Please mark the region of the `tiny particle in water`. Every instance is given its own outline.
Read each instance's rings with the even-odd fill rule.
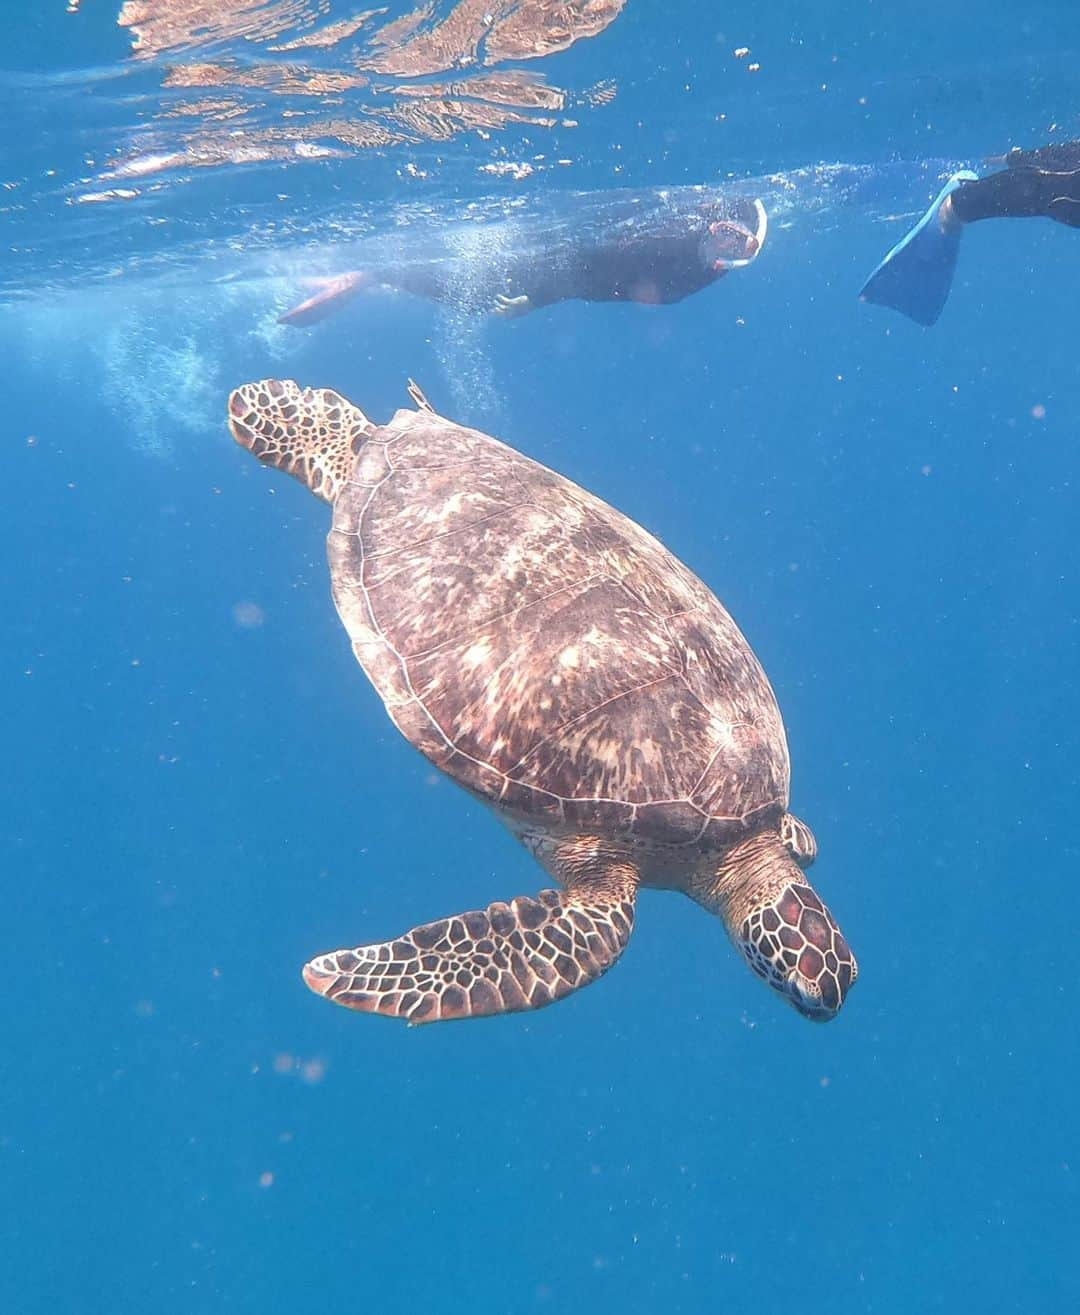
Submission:
[[[273,1185],[274,1179],[273,1173],[265,1170],[260,1176],[258,1181],[261,1189],[267,1189]]]
[[[38,443],[38,439],[36,435],[29,435],[26,440],[26,445],[29,447],[35,447]]]
[[[758,62],[748,64],[747,71],[751,73],[755,73],[761,70],[762,65]]]
[[[235,603],[232,609],[232,616],[236,625],[244,629],[250,629],[257,628],[263,625],[265,620],[265,612],[258,604],[246,600]]]
[[[1031,409],[1031,415],[1036,419],[1044,419],[1046,415],[1046,407],[1042,404],[1036,404]]]
[[[750,48],[744,46],[735,49],[733,53],[735,58],[744,58],[750,54]]]
[[[322,1082],[326,1074],[326,1063],[320,1059],[312,1059],[304,1062],[302,1066],[300,1075],[303,1082],[309,1085],[316,1085]]]

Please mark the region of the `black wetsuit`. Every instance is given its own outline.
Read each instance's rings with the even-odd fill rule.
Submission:
[[[739,200],[699,205],[688,211],[664,215],[661,223],[642,222],[616,231],[608,238],[600,235],[573,242],[554,243],[546,249],[496,252],[479,261],[439,261],[381,267],[371,271],[372,280],[439,301],[463,304],[478,302],[487,310],[497,293],[508,297],[527,296],[533,309],[570,299],[668,304],[679,301],[721,278],[728,271],[711,257],[710,241],[724,243],[710,233],[710,225],[728,226],[735,233],[736,259],[755,254],[758,240],[740,242],[738,233],[748,240],[758,219],[751,203]]]
[[[590,301],[630,301],[652,304],[675,303],[719,279],[726,270],[714,268],[702,255],[702,232],[629,235],[604,244],[587,245],[551,256],[525,255],[507,274],[507,292],[526,294],[535,308],[572,298]]]
[[[1029,151],[1013,150],[1003,159],[1008,168],[983,178],[963,183],[951,196],[951,209],[963,224],[997,217],[1047,217],[1072,227],[1080,227],[1080,141],[1073,141]]]

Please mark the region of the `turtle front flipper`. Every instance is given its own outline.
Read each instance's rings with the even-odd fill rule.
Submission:
[[[243,385],[231,394],[228,406],[229,425],[234,438],[265,464],[284,470],[307,485],[312,492],[331,504],[352,470],[359,450],[374,427],[359,409],[332,389],[302,389],[294,381],[273,379]]]
[[[304,967],[303,976],[310,989],[347,1008],[404,1019],[412,1025],[542,1008],[601,977],[625,949],[632,929],[638,876],[630,867],[619,867],[597,879],[582,880],[565,891],[543,890],[536,899],[522,897],[420,926],[396,939],[318,956]]]

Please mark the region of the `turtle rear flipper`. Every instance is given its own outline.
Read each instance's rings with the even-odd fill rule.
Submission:
[[[627,944],[633,924],[637,877],[631,868],[619,866],[599,878],[583,880],[566,891],[544,890],[534,899],[523,897],[417,927],[397,939],[321,955],[303,968],[304,980],[312,990],[347,1008],[401,1018],[416,1024],[538,1009],[598,979],[615,962]]]
[[[262,463],[284,470],[307,485],[312,492],[331,504],[353,468],[357,454],[374,427],[361,411],[332,389],[301,389],[293,380],[265,380],[243,385],[230,395],[228,411],[230,429],[236,441],[255,455]]]

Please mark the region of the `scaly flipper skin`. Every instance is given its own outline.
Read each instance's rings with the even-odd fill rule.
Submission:
[[[228,411],[230,428],[235,440],[266,464],[284,470],[308,486],[318,496],[331,504],[351,471],[362,444],[373,427],[361,411],[336,392],[328,389],[300,389],[294,381],[267,380],[238,387],[230,396]]]
[[[536,899],[522,897],[423,925],[397,939],[322,955],[304,967],[304,980],[313,991],[351,1009],[403,1019],[416,1024],[539,1009],[600,978],[623,952],[632,928],[638,875],[627,865],[619,865],[598,876],[578,878],[567,891],[543,890]]]

